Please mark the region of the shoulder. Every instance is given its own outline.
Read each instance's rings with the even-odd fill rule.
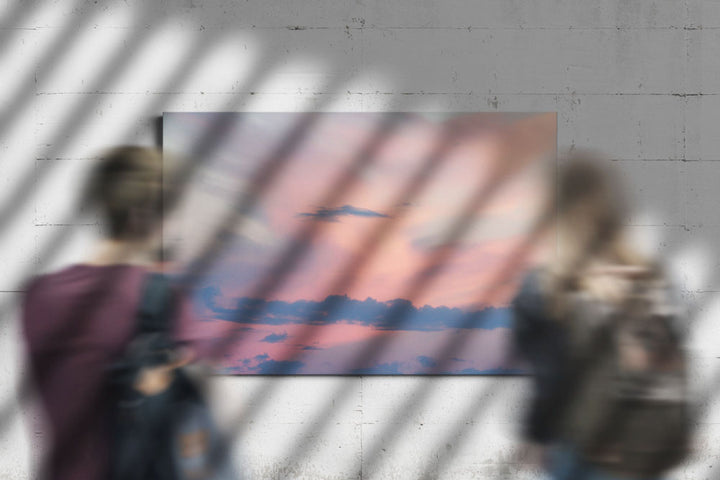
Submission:
[[[25,299],[34,296],[39,289],[40,289],[42,284],[45,279],[45,275],[36,275],[27,280],[24,284],[22,288],[23,294]]]
[[[53,272],[37,275],[28,280],[24,286],[23,305],[25,312],[31,311],[55,315],[66,306],[80,297],[97,294],[100,288],[110,288],[124,299],[133,299],[139,292],[139,288],[146,271],[141,267],[125,265],[99,266],[80,264],[75,264]]]
[[[54,273],[40,274],[34,276],[27,280],[22,289],[23,293],[23,308],[26,310],[33,305],[44,304],[48,296],[53,291],[52,284],[55,283],[55,277],[59,272]]]

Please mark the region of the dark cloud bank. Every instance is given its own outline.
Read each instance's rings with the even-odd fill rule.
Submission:
[[[273,325],[296,324],[327,325],[341,322],[371,326],[380,330],[437,331],[462,328],[480,329],[511,328],[511,315],[509,309],[488,307],[477,311],[469,312],[459,308],[422,306],[416,308],[409,300],[399,299],[383,302],[370,298],[361,301],[344,296],[332,295],[321,301],[299,300],[294,302],[276,301],[243,297],[236,299],[235,308],[226,308],[219,305],[216,299],[221,295],[217,286],[207,286],[199,292],[201,303],[212,312],[212,318],[250,324],[262,324]],[[270,335],[262,341],[275,342],[284,340],[280,335]]]
[[[271,359],[268,354],[263,354],[241,361],[245,370],[232,368],[225,372],[231,374],[243,371],[250,374],[265,375],[288,375],[297,374],[306,366],[305,362],[293,360],[279,361]],[[417,358],[427,371],[418,373],[430,373],[434,375],[518,375],[527,374],[521,368],[493,368],[482,370],[473,368],[434,370],[441,362],[430,357],[421,356]],[[351,375],[403,375],[404,362],[392,362],[388,363],[379,363],[366,367],[353,369],[343,373]]]

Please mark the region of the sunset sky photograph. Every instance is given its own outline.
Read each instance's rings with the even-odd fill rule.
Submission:
[[[508,305],[525,270],[531,267],[537,248],[533,235],[547,198],[548,163],[555,153],[556,114],[443,113],[192,113],[163,114],[163,149],[180,165],[192,164],[195,172],[164,232],[164,241],[186,269],[213,244],[212,260],[193,285],[191,310],[195,335],[224,344],[219,373],[234,374],[510,374],[522,372],[508,344],[512,318]],[[223,242],[211,243],[219,231]]]

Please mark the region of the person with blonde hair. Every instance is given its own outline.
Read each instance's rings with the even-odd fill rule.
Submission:
[[[604,159],[593,154],[581,152],[559,162],[553,176],[554,194],[549,206],[554,218],[551,247],[544,265],[529,272],[512,304],[515,317],[515,337],[518,350],[528,361],[534,376],[534,390],[525,425],[525,438],[553,454],[545,455],[546,466],[554,479],[655,479],[680,461],[687,452],[688,430],[688,413],[685,389],[685,363],[680,341],[682,327],[676,301],[669,292],[667,279],[659,264],[640,252],[623,227],[625,207],[619,184],[602,166]]]

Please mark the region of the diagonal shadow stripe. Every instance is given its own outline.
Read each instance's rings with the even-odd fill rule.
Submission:
[[[51,162],[45,162],[41,167],[30,171],[16,183],[10,194],[11,201],[0,207],[0,237],[8,231],[5,227],[21,210],[21,206],[30,199],[35,188],[40,188],[42,181],[46,179],[54,168],[55,164]],[[142,46],[144,41],[151,33],[151,29],[142,29],[137,35],[133,35],[123,47],[117,50],[105,69],[90,89],[90,91],[101,91],[109,85],[124,69],[139,51],[138,47]],[[52,147],[49,157],[53,158],[67,146],[78,130],[94,111],[94,101],[89,95],[76,106],[49,143]],[[13,104],[24,101],[25,91],[14,97],[13,103],[7,112],[16,113],[20,107]],[[0,118],[0,137],[12,118],[12,114],[7,118]],[[25,87],[29,94],[34,93],[35,86],[32,81]],[[60,57],[58,50],[59,44],[53,48],[53,53]],[[69,33],[75,34],[79,31],[74,27]],[[59,45],[66,48],[62,40]],[[87,21],[86,16],[79,17]],[[58,59],[52,59],[54,64]]]
[[[32,12],[33,2],[25,1],[18,1],[2,20],[0,24],[0,60],[12,42],[11,35],[18,32],[19,29],[15,26],[22,23],[28,16]]]
[[[4,106],[5,110],[0,116],[0,141],[4,137],[15,118],[28,106],[36,91],[37,87],[36,78],[44,79],[49,76],[61,62],[73,41],[79,36],[83,29],[98,12],[88,13],[89,8],[82,9],[82,1],[77,1],[78,9],[74,21],[66,23],[59,36],[53,43],[52,47],[45,51],[44,55],[36,62],[37,68],[30,72],[21,83],[21,90],[13,93],[10,105]],[[29,5],[33,2],[21,2]]]
[[[479,397],[465,410],[458,417],[458,422],[461,426],[457,431],[436,443],[443,448],[437,448],[436,452],[426,464],[427,466],[423,469],[422,480],[430,480],[441,478],[443,473],[449,462],[458,451],[458,448],[447,449],[443,447],[446,445],[457,445],[460,438],[472,427],[478,425],[473,421],[468,421],[465,419],[475,418],[479,412],[483,412],[487,410],[493,400],[497,401],[502,394],[508,389],[508,383],[503,381],[504,379],[495,377],[487,379],[490,383]],[[412,410],[419,408],[418,404],[414,404],[409,408]]]

